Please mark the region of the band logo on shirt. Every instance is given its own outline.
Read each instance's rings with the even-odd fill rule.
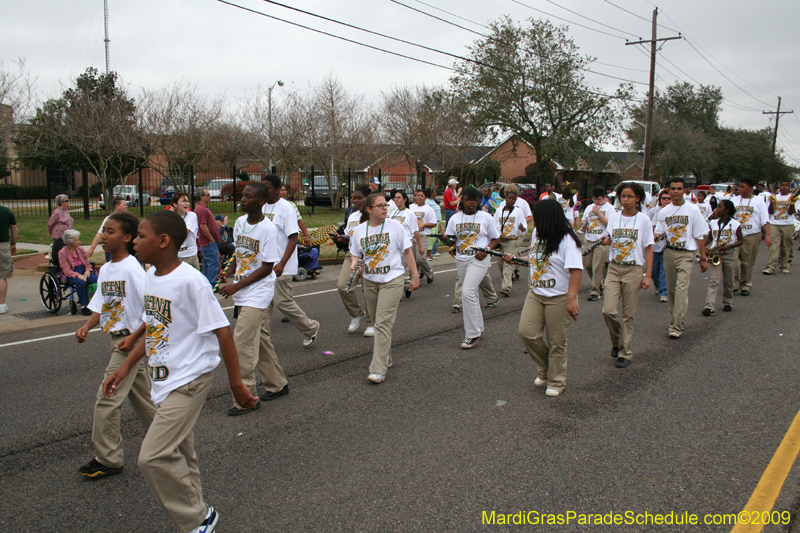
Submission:
[[[474,246],[481,229],[481,223],[461,223],[455,225],[455,229],[458,239],[457,246],[459,254],[467,256],[475,255],[476,251],[472,247]]]
[[[503,238],[508,237],[512,237],[512,233],[515,226],[515,217],[507,217],[509,218],[502,219],[503,223],[502,227],[501,236]]]
[[[600,227],[601,223],[599,217],[594,213],[590,213],[587,219],[588,228],[585,230],[585,234],[599,235],[603,233],[603,229]]]
[[[387,233],[380,233],[361,239],[360,243],[364,254],[364,274],[375,274],[380,275],[388,273],[391,269],[391,265],[381,265],[388,256],[390,242],[390,235]]]
[[[260,240],[237,234],[236,249],[237,270],[234,276],[234,281],[238,282],[247,276],[255,263],[260,251]]]
[[[101,292],[104,296],[125,298],[126,294],[126,280],[117,280],[115,281],[105,281],[101,283]]]
[[[775,220],[788,220],[788,213],[789,201],[776,201],[773,208],[773,216]]]
[[[743,229],[750,230],[748,229],[753,229],[753,224],[751,223],[751,219],[754,213],[755,209],[754,207],[747,205],[739,205],[737,209],[735,217],[740,223]]]
[[[359,221],[351,221],[348,226],[346,232],[351,238],[355,229],[360,223]]]
[[[169,326],[172,321],[171,308],[172,300],[161,298],[151,295],[145,295],[145,313],[147,318],[146,333],[147,351],[149,359],[149,370],[153,381],[165,381],[169,375],[169,368],[164,364],[165,351],[169,344]]]
[[[669,246],[672,248],[681,249],[686,249],[686,243],[684,239],[689,221],[689,217],[684,215],[679,216],[669,216],[664,219],[667,228]]]
[[[265,215],[270,221],[274,222],[274,218],[275,214],[273,213],[264,213]]]
[[[635,265],[635,259],[628,259],[635,247],[638,236],[639,230],[635,228],[617,228],[612,231],[612,246],[614,262],[621,265]]]
[[[541,279],[544,275],[548,274],[550,267],[550,256],[543,253],[541,245],[537,244],[531,251],[529,256],[530,262],[530,273],[529,286],[531,289],[540,288],[554,288],[556,285],[556,279],[553,277],[549,279]]]

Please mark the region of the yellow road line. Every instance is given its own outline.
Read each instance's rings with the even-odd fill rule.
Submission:
[[[757,513],[768,513],[772,510],[787,477],[800,451],[800,412],[798,412],[745,507],[743,513],[753,516]],[[730,533],[760,533],[764,526],[760,524],[737,524]]]

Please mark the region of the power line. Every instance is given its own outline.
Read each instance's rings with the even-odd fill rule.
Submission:
[[[616,31],[630,35],[638,39],[641,39],[636,35],[631,33],[611,26],[598,21],[593,19],[578,12],[565,7],[557,3],[552,0],[544,0],[553,5],[578,16],[585,19],[607,28],[612,29]]]
[[[550,17],[555,18],[580,27],[619,39],[626,40],[626,38],[619,35],[615,35],[602,30],[590,27],[550,13],[544,11],[523,3],[518,0],[511,0],[512,2],[532,10],[543,14]],[[628,32],[624,32],[614,29],[617,31],[636,37],[635,35]]]
[[[636,13],[626,9],[616,4],[615,4],[608,0],[602,0],[605,2],[627,13],[648,23],[651,23],[651,20],[647,18]],[[657,23],[657,26],[670,31],[677,33],[681,33],[681,32]]]

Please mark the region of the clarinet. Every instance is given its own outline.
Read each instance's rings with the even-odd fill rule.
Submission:
[[[602,244],[603,238],[599,240],[584,251],[582,252],[582,256],[586,256],[590,254],[595,249]]]
[[[499,252],[486,248],[472,246],[471,249],[476,251],[481,252],[494,256],[503,258],[508,257],[503,253]],[[530,266],[530,261],[516,257],[512,257],[512,263],[521,265],[526,266]]]
[[[360,269],[364,262],[363,257],[359,258],[354,268],[344,289],[344,294],[348,294],[353,283],[360,272]]]
[[[435,233],[431,233],[425,236],[426,237],[436,238],[438,239],[448,241],[446,240],[450,240],[450,236],[446,235],[447,234]]]
[[[232,254],[230,258],[226,261],[221,270],[223,272],[225,272],[231,264],[235,258],[235,254],[236,253]],[[220,285],[223,281],[219,278],[213,288],[213,293],[217,293],[219,291]]]

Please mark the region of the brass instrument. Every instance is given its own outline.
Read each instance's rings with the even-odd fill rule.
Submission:
[[[344,289],[344,293],[347,294],[350,292],[350,289],[354,281],[359,274],[362,266],[364,262],[364,257],[359,258],[353,269],[346,285]]]
[[[707,255],[709,263],[713,265],[718,266],[721,262],[721,257],[719,253],[720,246],[717,246],[707,250]]]
[[[562,189],[562,196],[570,198],[575,195],[578,191],[579,184],[575,181],[571,182],[565,182],[565,183]]]

